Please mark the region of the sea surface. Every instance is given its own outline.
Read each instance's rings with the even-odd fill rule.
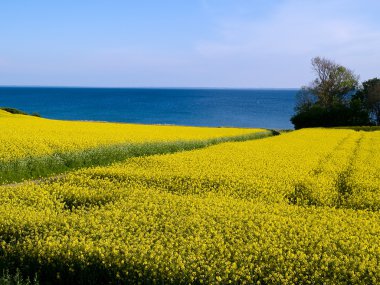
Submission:
[[[120,122],[152,124],[166,124],[204,126],[257,127],[277,129],[289,129],[294,127],[289,120],[293,112],[297,90],[293,89],[197,89],[155,88],[98,88],[32,87],[0,87],[0,106],[13,107],[29,112],[37,112],[43,117],[55,119],[78,120],[90,120]]]

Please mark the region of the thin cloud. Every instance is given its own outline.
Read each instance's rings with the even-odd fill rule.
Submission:
[[[198,23],[197,27],[191,30],[192,25],[186,26],[182,33],[174,33],[172,37],[161,37],[159,32],[152,40],[150,30],[138,30],[130,40],[118,40],[97,42],[89,47],[75,44],[69,41],[67,46],[38,47],[38,40],[33,49],[11,49],[0,56],[0,72],[9,74],[16,81],[19,77],[13,76],[21,73],[26,80],[45,81],[49,78],[65,78],[79,84],[81,79],[87,82],[99,82],[103,85],[180,86],[251,87],[298,87],[311,81],[313,77],[310,66],[310,59],[315,56],[325,56],[354,70],[363,80],[380,75],[378,64],[380,60],[380,22],[377,14],[380,9],[380,1],[375,0],[237,0],[199,0],[189,21]],[[8,82],[3,75],[0,82]],[[180,24],[175,31],[182,31]],[[159,26],[164,33],[166,26]],[[135,23],[126,20],[125,24]]]
[[[332,58],[362,74],[362,78],[376,76],[379,71],[377,64],[380,60],[380,32],[379,22],[374,21],[364,13],[362,9],[380,8],[378,3],[374,1],[344,1],[335,0],[331,1],[285,1],[275,7],[269,17],[248,20],[224,19],[219,23],[219,36],[217,40],[209,41],[203,41],[197,44],[196,50],[203,58],[212,60],[233,59],[239,60],[244,59],[252,62],[254,69],[248,70],[253,74],[257,74],[257,70],[264,70],[271,69],[272,80],[279,82],[277,78],[284,76],[278,72],[278,67],[288,66],[288,79],[296,83],[306,78],[304,74],[311,76],[310,69],[305,69],[305,63],[309,64],[310,58],[319,55]],[[289,57],[291,62],[289,67]]]
[[[380,35],[378,27],[361,21],[360,17],[355,17],[357,12],[353,10],[349,15],[346,10],[342,13],[336,8],[341,1],[324,1],[312,4],[308,1],[289,1],[280,5],[269,18],[247,21],[227,21],[219,23],[219,41],[205,41],[198,44],[196,49],[201,55],[214,57],[241,54],[256,56],[262,54],[305,54],[330,52],[329,48],[343,50],[350,45],[364,46],[361,42],[366,41],[367,45],[378,45]]]

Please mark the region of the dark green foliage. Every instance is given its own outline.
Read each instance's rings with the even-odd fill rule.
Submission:
[[[356,107],[357,106],[346,106],[341,104],[332,106],[328,108],[323,107],[317,104],[306,110],[300,111],[294,115],[291,119],[291,121],[294,125],[296,129],[312,127],[325,127],[348,126],[366,126],[371,124],[368,114],[366,111]]]
[[[34,112],[30,114],[31,116],[40,117],[42,116],[37,112]]]
[[[368,112],[375,125],[380,125],[380,78],[373,78],[362,83],[362,87],[358,91],[352,98],[357,101],[361,106],[361,107]]]
[[[375,124],[380,124],[380,79],[377,78],[364,82],[362,88],[358,90],[358,77],[350,70],[327,59],[317,57],[312,60],[312,65],[317,77],[309,86],[302,87],[297,96],[297,100],[295,109],[296,114],[290,119],[296,129],[311,127],[361,126],[369,126]]]
[[[12,114],[18,114],[25,115],[29,115],[29,114],[21,110],[15,108],[7,107],[0,107],[0,109]]]
[[[7,107],[0,107],[0,109],[12,114],[28,115],[32,116],[41,117],[40,113],[34,112],[30,114],[21,110],[15,108]]]

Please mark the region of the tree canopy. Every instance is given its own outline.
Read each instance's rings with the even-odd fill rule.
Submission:
[[[316,57],[311,60],[312,68],[317,76],[311,84],[303,88],[316,97],[315,102],[324,107],[331,107],[336,104],[340,104],[345,103],[348,95],[358,87],[358,82],[359,76],[355,75],[351,70],[326,58]]]
[[[376,125],[380,125],[380,78],[374,78],[366,81],[362,83],[362,86],[354,96],[355,99],[360,101],[364,109],[368,110],[370,117],[375,121]]]
[[[369,103],[372,102],[380,102],[377,98],[380,97],[380,82],[371,82],[367,85],[363,85],[363,94],[356,96],[355,94],[359,87],[359,76],[349,69],[328,59],[319,57],[316,57],[311,60],[312,69],[317,77],[307,86],[303,86],[297,95],[297,100],[295,109],[296,113],[291,119],[296,129],[306,127],[323,127],[340,126],[367,125],[371,124],[369,111],[370,107],[375,113],[377,109],[380,116],[380,104]],[[364,107],[364,102],[369,107]]]

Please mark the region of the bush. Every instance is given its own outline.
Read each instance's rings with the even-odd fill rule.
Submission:
[[[342,104],[334,105],[330,108],[326,108],[316,104],[308,109],[300,111],[294,115],[291,119],[291,121],[294,125],[296,129],[312,127],[327,127],[346,126],[350,126],[371,125],[370,120],[366,111],[362,110],[355,105],[347,106]]]
[[[15,108],[5,107],[0,107],[0,109],[13,114],[30,115],[29,114],[21,110]]]
[[[41,117],[40,113],[34,112],[30,114],[21,110],[15,108],[7,107],[0,107],[0,109],[12,114],[28,115],[37,117]]]

